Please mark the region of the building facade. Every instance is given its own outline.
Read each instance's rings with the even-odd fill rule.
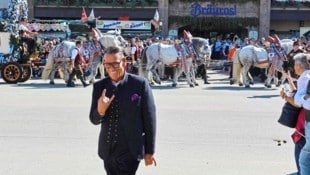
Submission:
[[[123,19],[135,21],[147,22],[153,19],[156,10],[158,10],[160,19],[159,23],[160,25],[159,29],[163,37],[168,36],[180,36],[183,29],[190,30],[194,36],[211,37],[220,34],[236,34],[242,37],[251,37],[256,38],[265,37],[271,34],[276,33],[283,37],[298,37],[308,33],[310,25],[310,1],[288,0],[193,0],[88,0],[84,1],[58,0],[47,0],[43,1],[37,0],[28,0],[29,8],[29,17],[37,19],[79,19],[81,15],[81,10],[84,6],[88,15],[93,8],[96,16],[101,16],[101,19],[118,21]],[[148,23],[148,27],[141,30],[131,30],[132,33],[147,32],[154,34],[156,30],[152,25],[150,30]]]

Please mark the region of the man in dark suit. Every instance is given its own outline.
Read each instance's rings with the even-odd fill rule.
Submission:
[[[92,102],[90,112],[90,119],[93,124],[101,124],[101,129],[99,139],[99,145],[98,154],[103,160],[105,169],[108,175],[134,175],[139,165],[140,160],[144,159],[146,165],[156,165],[156,161],[154,157],[155,147],[156,123],[156,110],[152,91],[148,83],[144,78],[125,72],[126,60],[119,48],[115,47],[108,47],[104,56],[104,65],[108,73],[109,77],[95,83],[93,87]]]

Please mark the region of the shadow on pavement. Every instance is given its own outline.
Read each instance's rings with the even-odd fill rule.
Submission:
[[[286,175],[297,175],[297,172],[288,174]]]
[[[280,95],[261,95],[257,96],[247,97],[248,98],[263,98],[261,99],[265,98],[269,98],[280,97]]]
[[[61,88],[70,88],[65,86],[67,85],[65,84],[56,84],[52,85],[48,83],[21,83],[14,86],[19,87],[23,87],[29,89],[51,89],[58,88],[56,89]],[[84,87],[81,85],[76,85],[76,87],[71,87],[73,88]]]
[[[206,90],[227,90],[242,91],[273,91],[278,89],[271,88],[267,88],[262,86],[258,87],[253,87],[253,86],[249,88],[242,87],[234,85],[230,86],[229,85],[227,86],[219,86],[207,87],[203,89]]]

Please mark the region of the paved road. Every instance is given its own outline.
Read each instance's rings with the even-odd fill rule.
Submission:
[[[248,89],[235,85],[229,86],[226,74],[212,73],[210,80],[212,84],[204,86],[200,80],[200,86],[191,89],[183,82],[176,88],[170,87],[170,82],[166,82],[161,86],[155,86],[153,89],[158,111],[157,159],[158,167],[145,167],[142,161],[137,175],[282,175],[289,174],[295,171],[293,151],[294,146],[290,138],[292,130],[277,123],[278,116],[283,102],[278,95],[280,91],[276,88],[266,89],[259,83]],[[97,155],[97,142],[99,127],[90,124],[88,117],[92,87],[83,88],[81,85],[74,88],[66,88],[62,80],[56,80],[57,84],[53,86],[42,80],[30,80],[23,84],[9,85],[0,80],[0,175],[99,175],[104,174],[102,162]],[[288,142],[279,146],[275,139],[284,140]]]

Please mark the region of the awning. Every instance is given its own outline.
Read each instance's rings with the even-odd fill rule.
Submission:
[[[270,16],[271,20],[288,21],[306,21],[310,20],[310,11],[308,10],[271,10],[271,14]]]
[[[156,9],[157,8],[94,8],[94,13],[96,17],[101,16],[100,20],[101,19],[117,19],[124,16],[129,16],[129,20],[149,20],[153,19]],[[55,19],[80,19],[81,17],[82,8],[78,8],[58,7],[34,7],[34,18]],[[89,15],[91,10],[92,9],[86,9],[87,14]]]

